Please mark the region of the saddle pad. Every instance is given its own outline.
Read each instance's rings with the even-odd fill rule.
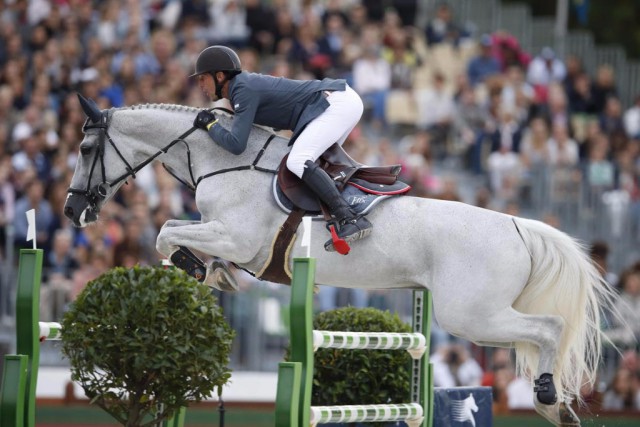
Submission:
[[[376,194],[366,193],[357,187],[349,184],[342,193],[343,196],[356,213],[364,215],[368,213],[380,202],[385,199],[390,197],[395,194]],[[293,204],[281,190],[276,177],[272,180],[272,192],[277,205],[286,213],[290,213],[294,207]],[[319,209],[314,211],[307,211],[307,215],[323,217]]]

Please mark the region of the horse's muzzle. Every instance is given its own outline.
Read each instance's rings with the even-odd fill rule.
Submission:
[[[87,197],[81,194],[69,194],[65,203],[63,212],[66,217],[71,220],[74,226],[79,227],[83,227],[90,223],[97,221],[97,209],[91,207]]]

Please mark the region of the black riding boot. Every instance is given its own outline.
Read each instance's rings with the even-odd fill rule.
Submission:
[[[303,182],[319,197],[322,202],[326,204],[331,214],[335,218],[337,225],[337,235],[347,243],[353,241],[361,239],[369,235],[373,226],[365,217],[357,215],[341,195],[333,181],[325,171],[312,161],[306,161],[302,178]],[[335,250],[331,239],[325,245],[325,249],[331,251]]]

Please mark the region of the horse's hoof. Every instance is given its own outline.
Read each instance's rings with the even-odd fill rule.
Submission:
[[[235,292],[239,290],[239,286],[236,280],[224,263],[216,260],[209,264],[207,268],[206,278],[204,279],[204,283],[208,286],[215,289],[226,292]]]
[[[559,414],[561,423],[560,424],[561,427],[579,427],[581,424],[579,419],[573,410],[570,406],[563,402],[559,406]]]
[[[535,386],[534,388],[534,392],[537,392],[537,398],[540,403],[547,405],[554,405],[557,401],[557,395],[555,387],[553,383],[553,375],[548,373],[544,373],[540,375],[540,378],[534,381]]]

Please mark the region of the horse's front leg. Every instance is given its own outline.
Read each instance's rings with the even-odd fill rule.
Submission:
[[[190,248],[215,256],[222,253],[217,251],[230,247],[219,243],[227,233],[214,223],[203,223],[199,221],[169,220],[163,226],[158,236],[156,244],[157,250],[171,260],[173,264],[207,285],[222,291],[236,291],[238,287],[237,281],[224,262],[216,259],[207,265],[192,252]],[[214,241],[214,236],[218,238],[218,241]]]

